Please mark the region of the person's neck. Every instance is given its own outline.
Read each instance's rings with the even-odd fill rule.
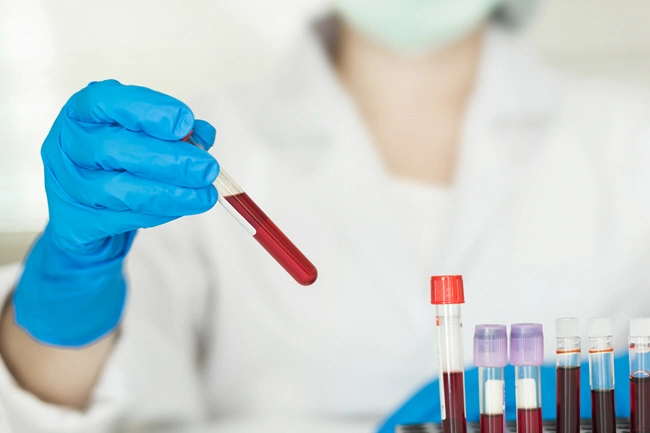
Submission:
[[[362,36],[343,23],[335,63],[337,72],[342,82],[354,99],[379,150],[389,171],[397,176],[437,185],[448,186],[453,182],[465,108],[472,91],[477,71],[484,28],[480,28],[462,40],[442,50],[425,55],[407,56],[388,49]]]

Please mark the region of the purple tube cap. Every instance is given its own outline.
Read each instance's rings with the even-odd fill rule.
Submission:
[[[508,350],[507,331],[505,325],[478,325],[475,327],[474,340],[474,365],[478,367],[488,367],[501,368],[505,367],[508,361]]]
[[[530,323],[512,324],[510,335],[510,363],[515,366],[542,366],[544,359],[543,329],[541,324]]]

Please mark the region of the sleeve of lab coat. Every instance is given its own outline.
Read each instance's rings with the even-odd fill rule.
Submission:
[[[0,417],[7,432],[53,433],[58,432],[84,432],[103,433],[132,430],[162,425],[199,422],[204,415],[199,368],[202,323],[209,307],[207,296],[209,286],[206,257],[201,254],[201,240],[196,217],[181,219],[160,227],[140,231],[128,258],[129,296],[117,343],[105,366],[86,410],[80,411],[45,403],[19,387],[0,359]],[[2,268],[0,275],[0,294],[5,299],[19,274],[19,266]]]

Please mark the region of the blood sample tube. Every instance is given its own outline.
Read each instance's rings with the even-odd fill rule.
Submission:
[[[507,349],[507,336],[506,325],[476,325],[474,336],[474,365],[478,367],[479,383],[480,433],[504,433],[505,429],[504,400],[504,368],[507,363],[508,354]]]
[[[580,429],[580,363],[581,341],[579,335],[579,324],[577,318],[562,318],[555,321],[556,337],[556,429],[557,433],[579,433]]]
[[[593,318],[588,321],[590,381],[592,408],[592,425],[593,433],[616,433],[615,401],[614,396],[614,356],[612,344],[612,335],[611,318]]]
[[[650,318],[635,318],[630,320],[629,351],[630,377],[630,425],[631,433],[650,433]]]
[[[541,394],[540,368],[543,363],[544,354],[543,343],[543,330],[541,324],[529,323],[525,324],[512,324],[510,338],[510,363],[515,366],[517,419],[517,433],[542,433]]]
[[[218,201],[267,252],[300,284],[306,286],[313,284],[317,278],[317,269],[291,241],[256,204],[248,195],[222,168],[213,184],[218,192]],[[195,140],[191,133],[182,140],[205,151],[205,147]]]
[[[435,276],[431,278],[431,303],[436,305],[436,320],[440,377],[440,397],[442,428],[443,433],[466,433],[465,399],[464,386],[464,368],[462,348],[462,329],[460,304],[464,304],[464,293],[462,276]]]

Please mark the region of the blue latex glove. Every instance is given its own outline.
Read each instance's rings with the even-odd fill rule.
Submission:
[[[380,433],[394,433],[396,425],[440,422],[440,403],[439,380],[434,380],[422,388],[414,395],[392,415],[387,419],[378,431]],[[629,386],[629,360],[627,356],[615,358],[615,395],[617,416],[625,417],[629,416],[630,401]],[[556,395],[555,388],[555,366],[542,366],[541,371],[542,403],[542,414],[544,419],[555,419],[556,413],[555,399]],[[466,414],[468,421],[479,422],[478,368],[473,368],[465,372]],[[506,393],[505,397],[506,415],[507,420],[516,420],[515,384],[514,367],[509,364],[505,369]],[[589,381],[589,370],[588,361],[581,364],[581,381],[580,406],[582,418],[591,419],[591,401]]]
[[[13,296],[16,323],[40,342],[64,346],[80,346],[93,342],[115,329],[120,319],[125,302],[126,288],[122,265],[138,228],[157,226],[182,216],[207,211],[217,202],[217,191],[212,185],[220,169],[216,160],[206,152],[180,141],[193,130],[195,139],[207,148],[212,146],[217,131],[207,122],[194,119],[193,113],[185,104],[171,97],[143,87],[125,86],[114,80],[92,83],[69,99],[58,116],[41,149],[49,211],[49,223],[27,257],[23,273]]]

